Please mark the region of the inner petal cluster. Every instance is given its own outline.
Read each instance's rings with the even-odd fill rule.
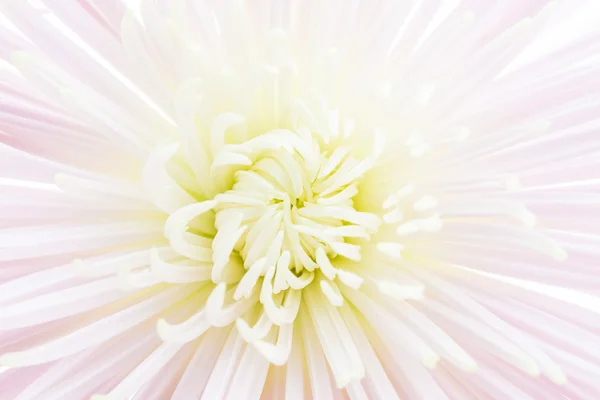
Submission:
[[[313,281],[316,269],[331,281],[337,276],[330,260],[340,256],[356,261],[360,260],[361,241],[368,240],[370,234],[375,232],[380,224],[379,218],[374,214],[357,211],[354,207],[352,198],[358,193],[358,183],[365,172],[373,166],[373,159],[359,160],[352,156],[351,148],[340,146],[331,151],[324,148],[308,130],[300,130],[299,134],[290,131],[278,132],[272,137],[261,137],[254,143],[249,142],[242,145],[242,150],[255,154],[249,168],[235,171],[233,188],[216,196],[216,226],[219,231],[213,243],[215,270],[219,270],[229,256],[228,251],[231,246],[221,245],[236,240],[234,249],[241,257],[248,272],[238,288],[240,294],[250,292],[259,276],[267,276],[263,286],[271,286],[270,278],[274,280],[270,292],[276,295],[288,289],[300,290]],[[221,234],[221,227],[236,230],[237,234],[226,236]]]
[[[196,316],[179,325],[171,325],[162,320],[158,331],[165,340],[191,340],[212,326],[224,326],[235,322],[242,337],[250,342],[274,364],[285,363],[290,350],[292,326],[299,312],[303,290],[312,284],[332,306],[342,306],[344,301],[339,285],[346,285],[355,289],[361,286],[364,278],[338,266],[340,261],[360,261],[362,247],[378,230],[382,221],[376,214],[356,209],[354,198],[359,192],[362,179],[375,165],[382,149],[376,145],[368,155],[360,157],[352,146],[346,144],[348,137],[332,138],[304,127],[293,129],[277,129],[246,139],[241,135],[231,135],[230,143],[226,143],[225,133],[233,124],[222,124],[211,136],[213,157],[210,166],[210,181],[197,191],[215,191],[212,198],[192,202],[171,212],[165,226],[165,234],[175,252],[186,259],[172,264],[159,260],[164,276],[181,273],[186,269],[191,273],[202,270],[207,283],[200,290],[205,292],[205,306]],[[274,327],[279,327],[276,344],[264,340]]]

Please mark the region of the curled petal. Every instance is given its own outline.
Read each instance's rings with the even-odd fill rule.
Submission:
[[[246,312],[251,307],[257,303],[259,296],[257,290],[250,298],[243,298],[230,304],[231,305],[224,306],[226,291],[226,283],[219,283],[213,290],[208,298],[205,308],[206,312],[206,317],[209,323],[213,326],[226,326],[232,323]]]
[[[260,294],[260,300],[263,305],[268,316],[277,325],[288,324],[294,321],[299,310],[301,298],[301,292],[297,290],[287,290],[283,306],[276,305],[272,297],[273,289],[271,282],[276,268],[272,267],[267,273],[264,279]]]
[[[166,262],[161,259],[157,249],[151,249],[150,258],[151,269],[155,276],[159,278],[161,281],[171,283],[181,283],[202,282],[210,279],[212,267],[207,263],[198,264],[191,262],[179,262],[175,264]]]
[[[257,340],[251,344],[271,363],[278,366],[285,365],[290,355],[292,345],[293,333],[293,324],[285,324],[280,326],[276,345],[263,340]]]
[[[273,325],[272,321],[264,311],[254,326],[250,327],[248,323],[243,319],[239,317],[236,321],[236,326],[240,335],[248,342],[250,343],[263,338],[268,334],[271,329]]]
[[[201,310],[184,322],[179,324],[169,324],[166,320],[162,319],[158,320],[156,328],[159,336],[164,342],[181,343],[185,343],[193,340],[200,336],[210,328],[211,326],[207,320],[205,310]]]
[[[209,211],[215,207],[218,202],[214,200],[211,200],[189,205],[179,209],[169,216],[165,224],[164,231],[165,236],[169,241],[173,249],[182,255],[191,259],[199,261],[210,261],[211,257],[206,256],[212,254],[211,249],[197,244],[190,243],[185,239],[190,236],[186,236],[188,224],[195,218]]]

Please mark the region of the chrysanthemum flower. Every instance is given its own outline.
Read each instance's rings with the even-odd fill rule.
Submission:
[[[2,30],[0,56],[19,71],[2,75],[0,95],[0,399],[128,399],[428,399],[597,399],[600,374],[600,319],[590,311],[523,289],[497,277],[516,278],[592,292],[600,288],[597,265],[600,245],[599,63],[582,62],[598,55],[600,35],[588,36],[527,66],[506,72],[506,68],[531,42],[553,16],[572,6],[574,2],[463,0],[436,24],[430,24],[441,1],[144,0],[139,15],[130,14],[119,0],[3,1],[1,10],[17,30]]]

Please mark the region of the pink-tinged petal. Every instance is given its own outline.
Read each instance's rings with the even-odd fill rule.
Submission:
[[[200,343],[177,385],[172,398],[176,400],[185,400],[190,393],[202,393],[206,384],[209,380],[211,371],[216,363],[218,358],[227,338],[226,329],[210,329],[203,337]]]
[[[9,370],[3,372],[0,376],[0,395],[5,396],[8,398],[14,398],[17,396],[30,385],[40,376],[45,372],[48,367],[46,366],[33,366],[19,372]]]
[[[46,256],[64,253],[73,253],[111,248],[115,246],[148,242],[159,243],[162,239],[162,228],[158,222],[119,222],[111,224],[92,224],[64,226],[57,228],[53,226],[25,227],[10,229],[0,229],[0,236],[4,244],[0,249],[0,260],[16,260]],[[32,242],[37,244],[32,247]]]
[[[73,365],[68,377],[66,377],[45,390],[43,394],[50,399],[57,400],[65,397],[90,396],[98,391],[102,392],[101,386],[106,386],[108,390],[116,385],[116,381],[109,378],[116,376],[119,381],[147,356],[147,354],[157,347],[159,343],[156,337],[143,330],[137,329],[115,338],[105,344],[94,349],[91,355],[83,359],[77,364]],[[81,368],[85,364],[95,360],[90,368]],[[72,357],[77,358],[77,355]]]
[[[4,7],[4,11],[11,21],[51,59],[57,67],[69,75],[77,82],[88,90],[88,95],[94,95],[106,102],[116,105],[112,99],[118,99],[118,107],[125,108],[130,112],[123,115],[128,116],[135,115],[138,117],[128,123],[142,125],[152,122],[157,126],[168,127],[167,123],[135,94],[97,61],[71,38],[59,31],[53,23],[44,17],[45,12],[31,7],[27,3],[11,2]],[[152,124],[145,126],[146,131],[139,130],[138,134],[145,135],[153,133]],[[42,66],[48,61],[43,60]],[[68,89],[75,89],[72,85]]]
[[[158,347],[132,371],[114,388],[110,392],[107,396],[97,395],[92,397],[95,399],[108,398],[112,397],[119,398],[126,398],[136,396],[141,386],[143,391],[144,386],[156,375],[173,359],[183,346],[182,344],[171,344],[163,343]]]
[[[35,297],[2,307],[1,330],[18,329],[24,327],[30,327],[85,312],[113,302],[125,296],[118,288],[117,279],[113,277],[61,290],[57,290],[45,295]]]
[[[231,380],[236,371],[235,369],[242,355],[244,346],[243,341],[234,328],[228,333],[226,343],[221,347],[221,352],[214,366],[210,372],[210,376],[202,392],[201,399],[224,398],[226,392],[229,386],[228,384]]]
[[[326,360],[318,339],[315,333],[314,326],[307,311],[301,310],[300,322],[303,335],[303,346],[305,354],[305,361],[307,366],[310,383],[312,398],[318,400],[333,399],[333,390],[332,383],[329,371],[327,367]]]
[[[365,334],[362,327],[356,319],[356,318],[348,307],[342,308],[342,314],[347,325],[354,339],[358,349],[365,364],[366,374],[366,380],[364,385],[368,395],[374,398],[399,399],[398,395],[395,390],[385,370],[381,364],[368,338]]]
[[[81,6],[84,9],[101,24],[107,24],[116,31],[123,16],[126,10],[126,6],[124,2],[117,0],[100,1],[98,0],[78,0],[78,2]]]
[[[50,365],[49,368],[30,385],[15,398],[22,400],[30,399],[34,399],[42,393],[46,393],[47,389],[59,381],[66,378],[68,374],[72,373],[75,370],[76,366],[86,359],[89,358],[93,351],[89,350],[72,357],[65,358]]]
[[[64,357],[66,348],[68,353],[73,354],[103,342],[122,333],[172,305],[191,293],[194,288],[189,288],[185,290],[168,289],[153,297],[133,306],[120,311],[72,333],[52,341],[24,351],[7,353],[0,356],[0,364],[8,366],[15,366],[38,365]]]

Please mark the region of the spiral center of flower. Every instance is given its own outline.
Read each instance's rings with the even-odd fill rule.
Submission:
[[[350,147],[340,146],[328,146],[322,138],[305,129],[300,129],[296,132],[284,130],[271,132],[232,147],[231,151],[248,157],[248,165],[233,172],[233,183],[231,189],[217,195],[215,225],[218,231],[213,242],[213,257],[215,261],[213,279],[217,284],[233,252],[239,254],[247,271],[239,283],[234,298],[249,297],[262,277],[262,297],[290,289],[301,290],[313,281],[317,269],[329,280],[335,279],[336,271],[331,260],[341,256],[356,261],[361,260],[360,242],[366,240],[379,228],[380,220],[376,215],[355,210],[353,202],[361,177],[373,166],[374,158],[360,160],[354,156]],[[340,296],[332,286],[328,286],[330,296]]]
[[[148,162],[145,173],[149,193],[154,203],[169,214],[163,230],[171,248],[164,254],[171,259],[166,261],[155,250],[152,262],[153,273],[164,282],[199,282],[198,294],[205,302],[196,315],[181,324],[172,325],[162,320],[158,325],[159,336],[168,341],[190,341],[212,326],[226,326],[234,322],[240,335],[273,364],[285,364],[290,353],[293,327],[303,301],[312,304],[322,298],[330,308],[344,305],[344,289],[359,289],[365,280],[356,268],[363,256],[374,248],[371,237],[382,234],[382,220],[364,200],[365,185],[371,180],[383,149],[380,135],[376,132],[360,135],[352,123],[339,123],[339,116],[334,113],[319,122],[311,116],[305,117],[311,124],[296,117],[291,113],[282,125],[287,127],[255,135],[258,124],[250,122],[254,118],[225,112],[214,116],[211,125],[206,127],[206,135],[197,136],[196,126],[190,125],[190,131],[182,130],[179,142],[159,147]],[[396,253],[400,244],[377,243],[387,253]],[[161,177],[160,190],[155,190],[151,180]]]

